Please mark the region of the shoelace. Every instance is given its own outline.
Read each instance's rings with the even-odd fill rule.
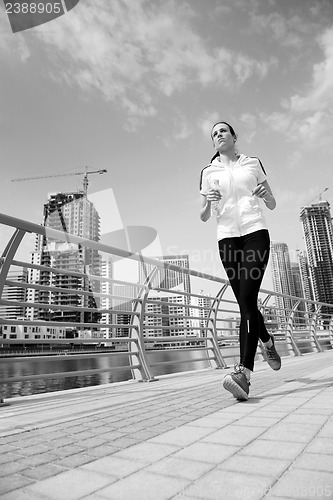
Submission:
[[[235,364],[234,367],[234,371],[235,375],[237,373],[243,373],[244,367],[240,362],[239,364]]]
[[[274,345],[272,347],[268,348],[266,348],[267,357],[271,359],[274,359],[276,357]]]

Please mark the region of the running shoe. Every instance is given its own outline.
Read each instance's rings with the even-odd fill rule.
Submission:
[[[265,345],[265,350],[266,360],[269,365],[272,369],[278,371],[281,367],[281,359],[275,348],[275,341],[273,335],[270,334],[273,343],[272,347],[266,347]]]
[[[223,387],[230,392],[234,397],[240,401],[244,401],[248,400],[249,389],[250,383],[243,372],[244,368],[243,365],[235,365],[233,372],[225,376],[223,380]]]

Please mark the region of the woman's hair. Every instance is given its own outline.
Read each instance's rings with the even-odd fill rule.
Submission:
[[[237,135],[233,128],[228,122],[221,120],[222,121],[218,121],[212,126],[211,133],[211,138],[213,138],[212,136],[212,132],[215,126],[219,124],[224,124],[228,126],[231,134],[237,141]],[[219,157],[219,152],[216,152],[212,158],[211,159],[211,163],[215,158]]]
[[[212,132],[214,128],[217,124],[224,124],[228,126],[231,133],[233,137],[235,137],[237,140],[237,135],[234,130],[233,128],[228,122],[224,121],[220,120],[222,121],[218,121],[212,126],[211,133],[211,138],[212,136]]]

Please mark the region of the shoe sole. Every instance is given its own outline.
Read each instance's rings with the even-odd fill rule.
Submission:
[[[272,366],[268,361],[267,362],[271,369],[274,369],[272,370],[277,371],[281,369],[281,364],[277,367]]]
[[[223,387],[228,391],[237,399],[241,401],[245,401],[248,400],[248,394],[235,382],[234,381],[230,375],[228,375],[224,378],[223,383]]]

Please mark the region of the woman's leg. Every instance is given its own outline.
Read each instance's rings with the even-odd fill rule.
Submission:
[[[263,342],[269,341],[270,337],[265,327],[263,319],[257,307],[257,303],[258,293],[269,257],[270,243],[269,235],[267,230],[261,230],[242,237],[224,239],[219,242],[220,258],[225,269],[231,286],[240,308],[241,319],[240,328],[240,361],[248,371],[253,371],[254,359],[257,347],[259,335]]]
[[[269,235],[267,230],[262,230],[242,236],[242,254],[243,260],[241,264],[238,301],[241,315],[240,340],[241,350],[241,363],[247,368],[252,371],[259,338],[264,342],[270,341],[270,337],[264,324],[263,318],[261,314],[258,310],[257,304],[259,291],[267,264],[269,259],[270,243]]]

